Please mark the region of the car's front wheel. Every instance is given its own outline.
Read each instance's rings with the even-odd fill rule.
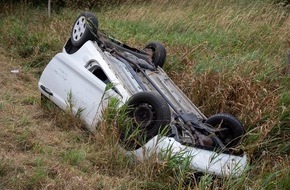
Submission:
[[[166,133],[166,128],[169,124],[171,120],[171,114],[169,106],[163,97],[157,94],[150,92],[139,92],[131,97],[127,103],[126,111],[126,115],[129,120],[126,124],[122,123],[119,127],[120,135],[120,140],[121,142],[127,150],[132,150],[136,149],[140,147],[149,140],[155,136],[159,133]]]
[[[73,46],[78,47],[82,46],[83,44],[89,40],[93,40],[96,38],[97,34],[98,26],[98,22],[97,18],[93,13],[89,12],[82,12],[77,18],[72,28],[71,33],[71,42]]]

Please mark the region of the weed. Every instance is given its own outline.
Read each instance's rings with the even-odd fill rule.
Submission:
[[[1,162],[0,167],[0,174],[1,178],[5,176],[6,176],[10,169],[9,164],[7,161],[8,160],[5,160],[2,158],[1,157],[1,161],[0,164]]]
[[[221,179],[208,175],[201,176],[187,170],[186,163],[176,158],[160,163],[157,154],[142,163],[125,156],[118,146],[119,138],[116,123],[116,110],[112,109],[118,104],[117,99],[111,102],[103,120],[98,125],[96,134],[86,135],[80,130],[85,124],[75,117],[75,113],[79,116],[83,110],[78,110],[73,114],[70,108],[64,113],[50,103],[44,103],[42,109],[36,105],[34,94],[37,89],[35,85],[42,70],[52,57],[61,50],[63,44],[69,36],[69,32],[74,19],[80,10],[69,7],[60,9],[48,18],[43,7],[31,7],[27,2],[22,5],[4,3],[0,21],[0,52],[1,72],[0,77],[1,147],[0,156],[5,159],[0,160],[0,189],[50,188],[55,189],[77,189],[82,188],[119,189],[242,189],[246,188],[257,189],[289,189],[289,121],[289,77],[282,72],[287,62],[285,57],[290,47],[289,36],[289,9],[274,5],[271,0],[263,1],[200,1],[161,1],[125,1],[117,6],[91,7],[99,19],[100,28],[115,35],[119,39],[133,46],[141,48],[149,41],[162,41],[166,46],[168,53],[165,69],[177,84],[207,116],[219,112],[229,112],[238,117],[248,130],[242,145],[252,162],[248,172],[239,178],[225,178]],[[17,75],[11,75],[10,70],[16,67],[26,72]],[[118,118],[124,121],[127,117],[121,113]],[[28,160],[36,160],[33,165]],[[49,171],[44,170],[51,167]]]
[[[199,189],[210,189],[210,185],[212,180],[213,180],[212,176],[208,175],[203,175],[205,176],[202,176],[198,184]]]
[[[35,97],[33,96],[29,96],[31,97],[27,97],[22,100],[22,104],[27,105],[32,105],[36,104],[37,101]]]
[[[35,143],[33,142],[33,138],[35,135],[36,134],[30,131],[26,130],[24,131],[23,132],[23,133],[18,135],[17,138],[17,148],[22,151],[28,151],[32,149],[34,147]]]
[[[13,170],[13,168],[11,164],[12,163],[7,160],[3,158],[0,158],[0,186],[1,190],[3,187],[3,189],[8,185],[10,181],[9,179],[11,174],[11,170]]]
[[[69,150],[64,152],[62,155],[63,160],[69,163],[70,164],[75,166],[79,164],[86,158],[86,154],[84,150],[80,150],[74,149],[73,150]]]
[[[34,162],[36,162],[36,166],[35,170],[32,175],[32,177],[31,175],[28,182],[27,180],[26,188],[31,189],[35,188],[36,187],[41,187],[41,185],[45,180],[47,177],[47,171],[44,165],[42,160],[40,159],[38,159]]]

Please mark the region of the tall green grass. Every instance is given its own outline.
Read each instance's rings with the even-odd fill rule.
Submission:
[[[176,83],[201,110],[208,116],[218,112],[229,112],[238,117],[246,127],[247,133],[241,146],[247,153],[251,162],[248,172],[238,179],[228,178],[219,179],[209,175],[200,176],[169,161],[157,165],[156,156],[143,163],[138,163],[124,156],[118,149],[118,141],[114,127],[114,119],[109,115],[101,123],[96,136],[88,136],[76,128],[83,126],[80,122],[66,113],[44,109],[41,118],[50,124],[44,124],[37,120],[42,125],[55,126],[50,130],[60,131],[62,135],[58,134],[63,143],[52,138],[51,145],[43,145],[37,137],[38,131],[15,129],[10,126],[23,126],[30,127],[34,125],[34,117],[25,115],[15,123],[9,125],[13,120],[5,120],[6,129],[1,137],[15,140],[22,155],[30,151],[43,158],[16,165],[4,158],[0,165],[0,188],[16,187],[29,188],[34,186],[40,189],[51,183],[53,187],[80,187],[80,182],[76,181],[69,186],[64,182],[65,178],[71,179],[75,175],[88,179],[83,184],[94,184],[97,188],[152,189],[241,189],[245,188],[260,189],[289,189],[289,164],[290,142],[289,129],[290,119],[290,103],[289,74],[283,73],[287,62],[287,55],[290,50],[290,25],[289,8],[275,4],[271,1],[237,1],[213,0],[179,1],[160,0],[156,1],[123,2],[117,6],[109,4],[103,7],[89,7],[97,15],[101,29],[130,45],[141,48],[149,41],[160,41],[164,43],[168,52],[167,61],[164,69]],[[54,9],[50,18],[44,6],[32,7],[28,4],[6,4],[6,11],[1,12],[0,27],[0,53],[17,63],[28,73],[36,74],[33,80],[35,86],[40,73],[52,57],[61,50],[63,45],[69,36],[72,24],[77,15],[86,8],[81,7]],[[6,94],[1,102],[0,112],[4,110],[7,102],[18,102],[16,97]],[[35,106],[34,100],[30,100],[30,96],[21,102],[26,106]],[[121,184],[115,184],[105,176],[119,180]],[[57,147],[54,143],[58,143],[62,150],[53,150]],[[48,172],[44,172],[43,167],[52,167]],[[22,162],[26,158],[19,157]],[[50,159],[59,164],[53,164]],[[25,170],[33,172],[26,174]],[[21,177],[17,182],[17,175]],[[71,128],[70,123],[76,126]]]

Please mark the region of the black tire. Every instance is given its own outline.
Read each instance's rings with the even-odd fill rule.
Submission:
[[[226,128],[227,130],[219,132],[216,132],[216,134],[227,148],[233,147],[237,145],[238,144],[245,133],[245,130],[243,126],[238,119],[237,119],[233,116],[229,114],[223,113],[219,114],[217,114],[210,117],[205,121],[205,123],[210,125],[215,128],[220,127],[221,129]]]
[[[152,43],[148,43],[145,47],[144,49],[146,52],[146,49],[152,50],[152,61],[156,67],[158,66],[162,68],[165,62],[166,58],[166,50],[162,43],[156,42],[150,42]]]
[[[72,28],[71,33],[71,41],[72,45],[76,47],[80,47],[86,42],[89,40],[93,40],[96,38],[98,27],[98,22],[97,18],[93,13],[89,12],[82,12],[77,18]]]
[[[150,92],[140,92],[135,94],[131,97],[127,103],[126,114],[128,118],[132,121],[130,126],[127,125],[126,128],[122,127],[120,133],[120,139],[123,145],[125,145],[125,149],[132,150],[136,149],[140,147],[160,132],[165,132],[166,128],[169,124],[171,120],[171,114],[169,106],[163,97],[157,94]]]

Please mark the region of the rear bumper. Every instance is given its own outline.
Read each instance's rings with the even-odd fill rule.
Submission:
[[[246,154],[239,156],[222,153],[218,153],[213,151],[206,150],[198,148],[185,146],[176,141],[174,138],[168,137],[161,137],[155,136],[142,147],[128,153],[135,155],[139,160],[143,160],[150,157],[152,155],[157,153],[162,158],[166,158],[170,157],[175,156],[175,158],[188,159],[190,160],[190,168],[197,171],[207,173],[213,174],[219,176],[228,176],[237,177],[241,175],[245,170],[247,166],[247,158]]]

